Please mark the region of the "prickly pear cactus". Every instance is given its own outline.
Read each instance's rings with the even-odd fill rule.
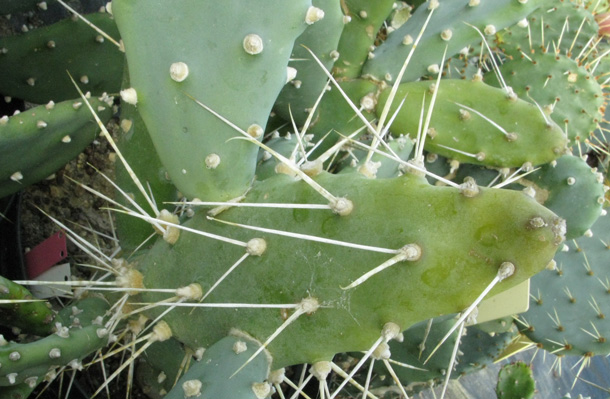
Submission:
[[[225,201],[243,194],[253,179],[258,148],[243,141],[231,139],[237,136],[233,128],[211,113],[201,109],[192,98],[205,104],[257,139],[261,138],[274,101],[287,80],[288,62],[294,42],[306,27],[307,1],[282,2],[252,1],[246,9],[240,2],[218,4],[216,10],[206,2],[165,1],[152,8],[146,1],[113,1],[113,9],[125,46],[132,87],[122,92],[135,96],[127,102],[137,103],[158,153],[175,185],[184,195],[215,201]],[[184,157],[183,154],[197,148],[201,149],[198,157]],[[217,24],[222,20],[230,20],[231,24]],[[272,18],[277,14],[284,16],[288,19]],[[204,44],[200,51],[191,50]],[[235,168],[242,164],[242,172]],[[185,31],[185,25],[193,28]],[[216,42],[220,36],[224,42]]]
[[[431,0],[424,2],[309,1],[113,0],[101,18],[120,43],[112,56],[123,75],[122,88],[104,82],[99,89],[120,95],[117,142],[103,129],[117,156],[116,198],[103,197],[117,213],[117,237],[122,249],[111,257],[82,242],[97,261],[89,281],[65,283],[82,292],[103,292],[80,318],[80,305],[60,311],[51,335],[45,317],[14,306],[11,315],[43,337],[16,337],[1,348],[0,386],[10,387],[9,395],[27,395],[55,366],[64,367],[94,351],[131,353],[90,396],[97,396],[125,370],[130,379],[135,375],[151,398],[229,397],[258,399],[297,394],[313,384],[320,397],[333,399],[357,391],[374,399],[372,381],[383,374],[385,387],[408,398],[408,391],[470,372],[495,358],[516,333],[510,325],[500,332],[472,324],[481,301],[533,278],[531,310],[519,317],[521,331],[550,351],[589,356],[609,353],[604,337],[608,282],[601,267],[607,260],[605,177],[607,146],[602,125],[608,69],[602,60],[610,48],[599,36],[595,16],[606,10],[565,0]],[[44,105],[0,121],[0,139],[8,143],[0,164],[0,183],[14,190],[36,171],[51,172],[38,164],[42,151],[55,147],[42,140],[75,139],[64,127],[55,129]],[[85,57],[74,76],[81,98],[68,102],[60,119],[67,124],[83,123],[94,130],[111,116],[110,107],[83,95],[97,78],[95,58]],[[40,54],[28,55],[32,39],[27,36],[7,38],[0,62],[21,53],[29,69]],[[338,353],[363,352],[346,370],[332,361]],[[34,84],[29,100],[66,95]],[[515,385],[505,371],[498,386],[502,395],[513,395]],[[75,43],[99,57],[107,57],[80,33]],[[393,372],[390,358],[427,370]],[[308,363],[299,382],[291,382],[292,366]],[[7,83],[24,86],[22,78],[6,74]],[[74,43],[60,59],[80,54]],[[102,120],[90,123],[89,103]],[[369,360],[388,369],[371,368],[361,377]],[[575,32],[573,19],[580,18],[587,23]],[[77,110],[68,109],[76,100],[83,105]]]
[[[92,115],[90,110],[83,100],[69,100],[56,104],[52,101],[19,114],[0,118],[0,196],[5,196],[21,189],[26,186],[39,181],[49,176],[79,154],[89,144],[98,136],[99,128]],[[103,122],[107,122],[112,114],[112,99],[106,98],[99,99],[93,98],[88,100]]]
[[[503,367],[499,373],[496,391],[498,399],[529,399],[533,397],[535,392],[535,383],[532,374],[532,370],[524,363],[514,363]]]
[[[51,330],[51,323],[54,317],[53,313],[46,303],[35,300],[30,292],[22,286],[0,276],[0,299],[5,302],[0,306],[0,315],[2,315],[2,325],[19,328],[25,332],[40,335],[48,334]]]
[[[116,40],[120,39],[113,19],[105,11],[87,15],[87,19],[109,37],[104,36],[81,20],[68,19],[49,26],[37,28],[23,34],[0,38],[0,91],[5,95],[41,104],[51,101],[59,102],[76,98],[77,94],[66,70],[79,81],[85,91],[90,91],[93,95],[100,96],[105,93],[116,93],[120,87],[124,56],[118,49]]]
[[[567,242],[555,257],[555,269],[544,271],[532,279],[532,297],[529,311],[521,315],[522,331],[533,340],[549,350],[561,354],[588,357],[609,352],[606,335],[610,328],[606,315],[610,310],[607,298],[609,286],[607,270],[604,266],[607,258],[610,227],[610,217],[605,213],[593,226],[588,234],[571,242]]]
[[[484,190],[471,199],[454,189],[430,186],[423,178],[408,176],[392,179],[373,180],[353,173],[342,175],[319,175],[315,182],[353,202],[353,209],[349,215],[341,216],[327,210],[232,209],[211,220],[205,212],[200,212],[184,225],[191,229],[230,238],[244,244],[206,239],[183,232],[175,245],[159,241],[136,266],[143,273],[143,284],[147,287],[179,287],[197,283],[206,291],[241,257],[249,255],[230,276],[231,282],[222,283],[209,297],[210,302],[230,302],[284,304],[298,303],[312,296],[321,307],[310,315],[295,322],[268,347],[274,356],[274,366],[281,367],[295,363],[328,360],[338,351],[367,349],[376,338],[385,323],[394,322],[403,329],[431,314],[453,313],[467,307],[494,277],[504,262],[514,264],[515,274],[503,284],[515,284],[545,265],[555,252],[562,235],[561,221],[522,193]],[[263,341],[282,323],[281,311],[273,310],[195,310],[192,318],[185,317],[191,310],[174,310],[167,319],[177,337],[193,347],[206,346],[233,328],[238,328]],[[289,176],[278,176],[256,185],[243,201],[259,203],[324,203],[320,195],[302,182],[293,182]],[[348,288],[369,271],[387,262],[398,263],[393,268],[374,276],[354,288]],[[377,195],[380,191],[390,203],[400,200],[402,210],[377,204]],[[201,275],[197,259],[206,259],[206,276]],[[442,301],[432,301],[435,292],[440,290],[448,296]],[[508,224],[495,218],[499,215],[510,215]],[[384,236],[372,237],[369,230],[384,231]],[[147,302],[161,300],[160,296],[146,295]],[[265,245],[260,253],[253,248],[259,241]],[[204,329],[209,322],[218,325],[216,330]],[[349,337],[341,337],[339,331],[354,331]],[[509,238],[517,250],[503,245]],[[449,254],[456,262],[449,264],[445,260]],[[213,259],[205,257],[209,253],[217,254]],[[286,254],[292,251],[297,253],[287,259]],[[415,290],[420,293],[416,298],[410,294]],[[470,286],[472,290],[462,290],[461,286]]]

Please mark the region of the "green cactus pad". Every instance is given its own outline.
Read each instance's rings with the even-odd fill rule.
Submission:
[[[531,369],[527,364],[520,362],[503,366],[498,375],[498,382],[496,388],[496,392],[498,399],[532,399],[535,393],[535,383]]]
[[[610,239],[610,216],[606,215],[599,218],[591,229],[592,235],[567,242],[563,250],[557,253],[555,260],[558,270],[545,270],[532,278],[530,308],[522,317],[520,328],[530,339],[547,349],[560,355],[578,355],[586,357],[599,354],[606,355],[610,352],[610,341],[607,336],[610,329],[610,278],[607,265]]]
[[[242,140],[230,140],[241,135],[216,116],[199,106],[194,99],[209,107],[245,131],[251,127],[258,126],[252,133],[264,128],[273,103],[286,81],[288,60],[295,40],[306,27],[305,17],[310,4],[309,0],[289,1],[251,1],[246,8],[240,1],[165,1],[152,7],[148,1],[123,1],[113,1],[113,11],[124,41],[133,91],[123,98],[134,103],[137,94],[137,105],[159,155],[176,187],[188,198],[196,197],[207,200],[227,200],[243,194],[249,186],[254,175],[258,146]]]
[[[120,151],[127,160],[131,168],[142,184],[154,194],[154,200],[159,208],[167,207],[164,203],[178,200],[178,194],[156,153],[147,128],[136,107],[130,104],[122,104],[121,112],[119,138],[117,144]],[[116,229],[117,235],[121,241],[121,246],[125,251],[133,250],[142,244],[154,231],[151,225],[146,222],[121,213],[116,213]],[[142,207],[146,211],[151,213],[152,209],[135,183],[123,163],[117,160],[115,167],[115,180],[118,186]],[[119,202],[129,207],[130,203],[123,195],[117,193],[116,197]]]
[[[445,177],[451,179],[455,177],[455,170],[452,171],[451,160],[437,154],[433,153],[424,153],[425,160],[424,165],[426,169],[432,174],[436,176]],[[431,175],[426,177],[429,183],[435,185],[445,185],[445,183],[440,182]],[[457,167],[459,167],[459,162],[455,161],[454,164],[457,162]],[[484,185],[479,183],[478,183],[480,185]]]
[[[312,5],[324,11],[324,18],[310,25],[300,37],[296,40],[291,57],[292,61],[288,65],[296,70],[296,77],[284,87],[280,93],[274,106],[274,110],[286,121],[290,121],[291,114],[297,126],[303,126],[309,114],[309,110],[315,103],[323,89],[328,79],[325,72],[312,57],[308,49],[315,54],[327,70],[331,70],[337,56],[338,56],[337,47],[344,24],[339,0],[313,0]]]
[[[15,386],[7,387],[3,387],[0,393],[0,399],[27,399],[33,391],[35,387],[32,387],[26,383],[22,383]]]
[[[477,45],[483,40],[473,26],[477,27],[490,40],[495,32],[513,24],[526,16],[541,5],[534,1],[524,2],[513,0],[483,0],[479,3],[466,0],[437,1],[438,6],[434,11],[401,81],[405,82],[414,80],[430,73],[433,65],[439,66],[446,47],[448,58],[469,45]],[[401,68],[430,13],[430,1],[418,7],[411,18],[398,29],[390,34],[382,45],[375,50],[372,57],[364,66],[363,73],[379,80],[395,81]]]
[[[499,47],[507,54],[517,59],[522,58],[524,53],[527,57],[533,52],[557,51],[572,58],[577,57],[590,46],[589,39],[597,37],[599,28],[592,12],[579,1],[566,1],[544,0],[538,2],[539,8],[517,24],[504,31],[498,33],[497,39]]]
[[[275,134],[265,143],[267,147],[287,158],[293,161],[297,161],[302,159],[300,146],[297,138],[295,134],[288,132],[281,137],[279,133]],[[256,173],[257,180],[263,180],[282,172],[281,162],[264,149],[259,152],[259,157]],[[306,151],[310,151],[309,144],[306,136],[302,141]],[[290,174],[293,173],[286,168],[282,168]]]
[[[80,360],[92,352],[99,349],[108,343],[108,334],[103,335],[104,328],[103,324],[105,314],[109,307],[108,303],[103,299],[91,297],[81,300],[73,304],[73,306],[62,309],[54,321],[57,332],[39,340],[27,343],[18,343],[10,342],[0,348],[0,362],[3,366],[0,370],[0,387],[9,386],[26,382],[33,377],[41,377],[36,380],[40,384],[45,374],[55,366],[64,366],[75,360]]]
[[[522,99],[538,104],[564,131],[571,141],[583,141],[589,138],[591,134],[603,119],[602,107],[604,103],[604,95],[600,83],[578,62],[561,54],[545,53],[534,53],[516,62],[507,62],[502,65],[499,70],[508,86],[512,87],[515,93]],[[496,74],[492,71],[485,76],[486,83],[500,87]]]
[[[136,371],[136,378],[140,384],[146,395],[153,399],[159,399],[164,397],[174,386],[180,373],[183,371],[186,364],[182,363],[187,359],[187,354],[180,343],[173,339],[169,339],[161,342],[156,342],[146,349],[142,357],[138,358],[139,362]],[[195,362],[194,358],[190,358],[190,362]]]
[[[355,145],[349,155],[341,166],[340,173],[348,173],[356,171],[363,174],[368,177],[385,178],[390,178],[399,176],[402,172],[402,166],[399,162],[377,152],[372,155],[366,167],[365,161],[369,151]],[[392,140],[389,140],[388,145],[399,158],[404,161],[408,160],[414,146],[414,142],[408,137],[402,136]],[[391,153],[385,148],[380,146],[377,150],[389,155]],[[367,145],[371,145],[368,141]]]
[[[536,195],[539,202],[566,220],[567,231],[566,239],[581,237],[590,228],[600,215],[602,211],[602,206],[605,202],[603,180],[603,175],[590,168],[582,158],[569,155],[565,155],[557,159],[555,163],[543,165],[539,170],[528,176],[522,184],[528,185],[532,184],[536,191]]]
[[[444,381],[458,335],[458,330],[454,331],[428,360],[428,357],[456,322],[455,317],[443,316],[428,321],[420,322],[403,332],[404,338],[402,342],[393,341],[389,343],[392,360],[419,369],[397,366],[392,366],[403,386],[408,386],[416,391],[418,387],[424,387],[432,382],[436,385]],[[492,364],[517,334],[516,329],[494,334],[486,332],[478,325],[465,327],[465,334],[460,338],[459,350],[451,377],[455,379]],[[385,366],[380,364],[375,366],[377,372],[385,376],[385,381],[392,384],[392,379]]]
[[[0,118],[0,197],[8,195],[49,176],[79,154],[90,143],[96,138],[99,128],[86,104],[81,100],[73,100],[55,104],[51,103],[33,108],[13,116]],[[92,98],[89,101],[101,120],[106,123],[112,115],[112,108],[104,101]]]
[[[534,165],[550,162],[563,153],[566,141],[562,131],[551,121],[547,122],[537,107],[522,100],[508,97],[504,90],[491,87],[481,82],[456,80],[441,80],[425,144],[426,150],[463,162],[498,167],[519,167],[528,162]],[[412,112],[413,109],[420,109],[424,95],[428,108],[432,97],[432,82],[401,83],[396,98],[406,98],[404,104],[390,129],[394,134],[409,134],[416,137],[420,118],[419,112]],[[389,88],[380,94],[377,110],[382,109],[389,94]],[[393,104],[391,112],[398,107]],[[503,131],[493,124],[499,125]]]
[[[462,354],[457,358],[458,363],[456,369],[456,377],[474,372],[493,364],[498,358],[519,334],[517,328],[510,323],[506,324],[509,328],[505,331],[501,332],[486,332],[487,325],[493,322],[489,322],[479,325],[470,326],[466,328],[467,334],[462,338],[459,349]]]
[[[0,304],[0,324],[11,327],[16,327],[20,329],[25,333],[29,333],[39,335],[46,335],[51,331],[54,314],[46,302],[33,302],[27,303],[4,304]],[[0,299],[5,300],[27,300],[34,299],[31,293],[24,287],[0,276]]]
[[[478,185],[482,186],[489,187],[502,182],[502,175],[499,170],[482,166],[469,164],[460,164],[453,179],[456,183],[463,183],[468,176],[474,179]]]
[[[39,0],[2,0],[0,3],[0,15],[12,14],[18,12],[27,11],[38,8],[42,8],[38,5],[42,2]],[[45,3],[50,4],[55,2],[55,0],[46,0]]]
[[[431,186],[422,178],[409,175],[392,179],[369,179],[358,174],[330,175],[323,173],[315,181],[338,196],[346,196],[355,205],[352,214],[345,216],[334,215],[330,210],[298,209],[238,208],[223,212],[218,218],[233,222],[395,250],[412,243],[421,247],[421,260],[413,262],[401,262],[351,289],[342,289],[367,272],[394,257],[390,254],[248,230],[207,219],[205,212],[199,212],[184,226],[246,242],[254,238],[264,238],[268,250],[261,256],[249,256],[207,297],[206,302],[227,303],[297,304],[311,295],[323,306],[313,314],[300,317],[272,342],[269,348],[274,357],[274,368],[297,363],[329,360],[337,352],[367,349],[378,337],[385,323],[394,322],[404,329],[416,322],[435,316],[464,310],[492,280],[503,262],[513,262],[518,272],[496,288],[502,290],[519,283],[545,266],[552,258],[562,234],[562,221],[521,192],[484,189],[471,199],[452,188]],[[245,253],[244,247],[184,233],[173,246],[159,241],[137,266],[143,273],[145,287],[181,287],[198,281],[205,291]],[[242,329],[263,342],[283,321],[280,309],[187,309],[175,309],[165,317],[177,338],[192,348],[209,345],[232,328]],[[301,203],[325,204],[324,199],[305,184],[288,176],[278,176],[254,185],[244,202]],[[145,294],[143,300],[156,301],[162,298],[157,294]]]
[[[378,32],[382,25],[393,10],[394,1],[388,0],[380,0],[373,2],[365,0],[346,0],[341,2],[346,19],[346,25],[341,36],[338,49],[340,56],[333,71],[336,76],[344,78],[355,78],[360,76],[363,67],[374,47]]]
[[[265,352],[260,353],[249,363],[245,367],[241,368],[248,359],[255,354],[261,344],[246,335],[225,337],[206,349],[201,360],[192,364],[188,371],[178,382],[175,387],[163,399],[182,399],[186,397],[197,397],[203,399],[215,399],[223,397],[239,399],[259,399],[267,397],[270,393],[270,385],[264,382],[268,376],[271,360]],[[266,390],[268,395],[263,394]]]
[[[117,46],[106,39],[81,20],[68,19],[50,26],[38,28],[21,35],[0,38],[0,90],[3,94],[26,100],[38,104],[44,104],[51,100],[57,102],[75,98],[78,94],[67,72],[71,74],[79,83],[83,90],[98,95],[119,92],[124,60],[124,56]],[[84,16],[90,21],[116,40],[119,36],[114,20],[107,13],[97,13]]]
[[[314,122],[308,132],[314,135],[314,143],[326,136],[322,144],[317,147],[314,156],[326,150],[342,138],[340,135],[347,136],[355,132],[364,125],[353,110],[347,103],[340,92],[335,86],[330,91],[325,94],[319,106],[320,110],[319,115]],[[369,81],[359,79],[349,81],[344,81],[339,83],[341,88],[354,104],[360,105],[368,100],[375,100],[374,96],[377,91],[377,86]],[[362,112],[363,116],[370,121],[375,118],[373,113],[369,110],[364,109]],[[360,106],[361,109],[365,107]]]

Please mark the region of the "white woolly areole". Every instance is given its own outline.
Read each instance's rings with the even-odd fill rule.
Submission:
[[[246,250],[250,255],[257,256],[261,256],[265,251],[267,247],[266,241],[262,238],[254,238],[250,240],[249,240],[247,244]]]
[[[535,217],[531,219],[530,219],[528,223],[529,227],[533,229],[537,229],[546,226],[546,223],[542,217]]]
[[[53,359],[57,359],[57,358],[61,357],[61,350],[58,348],[52,348],[49,352],[49,358]]]
[[[306,298],[305,298],[300,302],[299,307],[299,309],[303,311],[304,313],[309,314],[314,313],[320,306],[319,302],[316,298],[310,297]]]
[[[385,342],[382,342],[373,352],[371,356],[377,360],[385,360],[390,359],[391,355],[390,349],[389,345]]]
[[[183,81],[188,77],[189,73],[189,69],[187,64],[183,62],[177,62],[170,65],[170,75],[171,79],[177,82],[181,82]]]
[[[290,82],[296,78],[297,74],[297,69],[289,66],[287,68],[287,72],[286,83]]]
[[[496,34],[497,30],[495,26],[490,24],[484,28],[484,33],[487,35],[492,35]]]
[[[382,165],[382,163],[380,162],[367,161],[362,165],[357,168],[357,172],[368,178],[374,179],[376,176],[378,170]]]
[[[428,66],[427,69],[428,72],[434,75],[438,74],[440,72],[440,68],[438,64],[432,64]]]
[[[166,225],[165,230],[163,234],[163,239],[170,244],[176,243],[180,235],[180,229],[176,227],[172,226]],[[166,209],[162,209],[157,217],[159,220],[177,225],[180,223],[177,215],[173,214]]]
[[[325,13],[322,9],[312,6],[307,10],[305,21],[308,25],[310,25],[324,18]]]
[[[62,338],[69,338],[70,336],[68,327],[62,326],[61,323],[56,323],[55,327],[57,335]]]
[[[283,382],[285,377],[285,368],[282,368],[271,371],[268,377],[268,381],[273,384],[279,384]]]
[[[257,398],[260,399],[264,399],[268,397],[271,393],[271,388],[272,388],[270,384],[266,382],[261,382],[263,383],[254,383],[252,386],[252,390]]]
[[[201,285],[197,283],[192,283],[187,286],[176,289],[176,295],[185,298],[193,300],[198,300],[203,297],[203,293]]]
[[[243,43],[243,47],[245,51],[249,54],[254,55],[259,54],[263,51],[263,47],[264,47],[262,38],[256,34],[249,34],[244,37]]]
[[[182,385],[182,388],[184,392],[184,396],[187,397],[193,397],[198,396],[201,394],[202,382],[198,380],[194,379],[193,380],[189,380],[185,381]]]
[[[133,88],[130,88],[122,90],[120,92],[121,99],[127,103],[132,105],[136,105],[138,100],[137,91]]]
[[[503,262],[500,266],[498,270],[497,276],[500,280],[501,281],[508,277],[512,276],[514,274],[515,270],[515,266],[513,263],[509,262]]]
[[[10,176],[11,181],[18,182],[23,179],[23,174],[19,171],[15,172]]]
[[[68,364],[70,367],[76,370],[83,370],[84,366],[83,368],[82,362],[78,359],[72,359]]]
[[[264,133],[264,129],[259,125],[257,124],[253,124],[248,127],[247,132],[250,136],[257,139],[261,137]]]
[[[440,37],[441,35],[441,39],[445,41],[449,41],[452,37],[452,30],[450,29],[446,29],[442,31]]]
[[[25,379],[24,382],[31,388],[35,388],[39,377],[37,376],[33,376]]]
[[[341,216],[345,216],[349,215],[352,211],[353,209],[353,202],[345,198],[338,198],[330,204],[332,211],[337,214]]]
[[[398,336],[401,332],[401,327],[397,324],[392,322],[388,322],[383,327],[381,335],[384,341],[386,342],[393,339]]]
[[[360,103],[361,107],[365,110],[370,112],[374,110],[376,105],[376,100],[374,94],[375,93],[369,93],[361,98]]]
[[[171,329],[168,324],[164,321],[159,321],[153,328],[153,337],[151,337],[151,340],[156,340],[154,341],[162,342],[172,337],[172,333]]]
[[[129,132],[133,125],[133,121],[130,119],[124,119],[120,121],[120,126],[121,130],[125,133]]]
[[[310,373],[320,381],[325,381],[328,376],[332,370],[331,363],[327,361],[321,361],[314,363],[310,369]]]
[[[232,348],[235,354],[239,354],[245,352],[247,349],[247,344],[243,341],[240,340],[235,342]]]
[[[422,250],[420,246],[418,244],[412,243],[414,244],[408,244],[404,246],[400,249],[401,254],[405,255],[404,256],[404,260],[409,261],[416,261],[420,259],[422,254]]]
[[[468,177],[464,179],[464,181],[460,186],[460,193],[466,197],[471,198],[476,196],[479,192],[479,188],[475,181],[472,177]]]
[[[205,353],[205,348],[201,347],[195,351],[194,356],[197,361],[201,361],[202,358],[204,353]]]
[[[206,156],[205,161],[206,168],[210,169],[214,169],[218,167],[221,161],[220,155],[213,153]]]
[[[320,159],[316,159],[316,160],[304,162],[300,167],[301,171],[302,171],[307,175],[311,177],[314,177],[320,174],[323,170],[323,163]]]

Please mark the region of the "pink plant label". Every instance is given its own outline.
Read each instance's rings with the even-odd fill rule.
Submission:
[[[54,265],[63,260],[67,257],[66,234],[62,231],[61,231],[54,234],[25,254],[26,268],[29,279],[34,279],[48,270]]]

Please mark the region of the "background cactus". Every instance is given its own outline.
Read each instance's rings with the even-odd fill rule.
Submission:
[[[0,120],[0,166],[2,170],[0,178],[0,195],[5,196],[19,190],[25,186],[39,181],[49,176],[79,154],[89,144],[93,141],[99,132],[99,128],[92,118],[90,111],[82,100],[74,101],[69,100],[58,104],[51,102],[31,109],[27,111],[11,117],[5,116]],[[99,99],[94,98],[89,101],[104,121],[108,121],[112,114],[112,99],[105,98]],[[16,152],[14,148],[21,148],[28,151]]]
[[[499,379],[497,387],[497,394],[499,399],[512,398],[521,398],[525,399],[533,397],[535,390],[535,383],[532,377],[531,370],[525,363],[515,363],[504,367],[499,374]]]
[[[77,98],[82,108],[60,115],[71,124],[79,121],[113,139],[103,126],[110,115],[110,103],[97,103],[82,92],[121,94],[117,157],[128,162],[117,167],[117,198],[104,197],[117,211],[117,233],[124,251],[113,260],[96,257],[103,274],[92,275],[84,290],[89,297],[61,310],[54,319],[55,334],[48,335],[48,316],[25,317],[24,326],[46,338],[16,337],[4,345],[0,385],[9,386],[0,397],[26,392],[41,382],[51,367],[79,367],[78,360],[118,339],[131,354],[93,394],[98,395],[123,371],[138,365],[138,378],[151,397],[210,397],[233,388],[235,397],[265,398],[287,387],[298,392],[312,379],[320,397],[333,398],[350,391],[410,393],[427,384],[465,373],[495,359],[516,334],[509,321],[472,326],[480,301],[533,277],[532,307],[517,320],[522,332],[548,350],[589,357],[608,353],[604,332],[609,282],[597,265],[604,262],[606,144],[603,127],[607,43],[599,37],[595,15],[607,11],[598,5],[565,0],[445,0],[400,4],[362,1],[230,2],[175,0],[152,4],[144,0],[113,0],[110,14],[90,16],[123,44],[99,48],[89,40],[100,32],[68,30],[77,42],[51,62],[54,71],[70,70],[81,92],[54,83],[44,90],[19,76],[6,74],[7,87],[23,86],[7,94],[42,103],[55,98]],[[6,163],[0,163],[0,183],[14,190],[16,167],[51,147],[42,141],[68,135],[63,127],[51,136],[39,132],[53,128],[48,116],[39,123],[43,106],[1,120],[0,139],[6,141]],[[28,68],[41,54],[28,55],[35,37],[54,37],[61,25],[6,39],[0,63],[22,53]],[[281,369],[302,363],[312,364],[303,382],[291,383]],[[364,351],[346,373],[337,365],[336,354]],[[372,373],[361,369],[372,359],[385,370],[374,371],[385,383],[371,386]],[[393,372],[389,357],[427,370]],[[85,63],[74,63],[72,54],[92,52]],[[571,275],[569,287],[546,274]],[[40,171],[31,182],[51,173],[50,167],[33,166]],[[107,286],[117,289],[101,298],[92,293]],[[99,68],[95,57],[111,60],[112,68]],[[572,313],[588,319],[572,321],[581,328],[568,326]],[[93,125],[90,112],[105,107]],[[332,390],[327,377],[332,372],[338,382]],[[58,348],[60,356],[43,356]]]

